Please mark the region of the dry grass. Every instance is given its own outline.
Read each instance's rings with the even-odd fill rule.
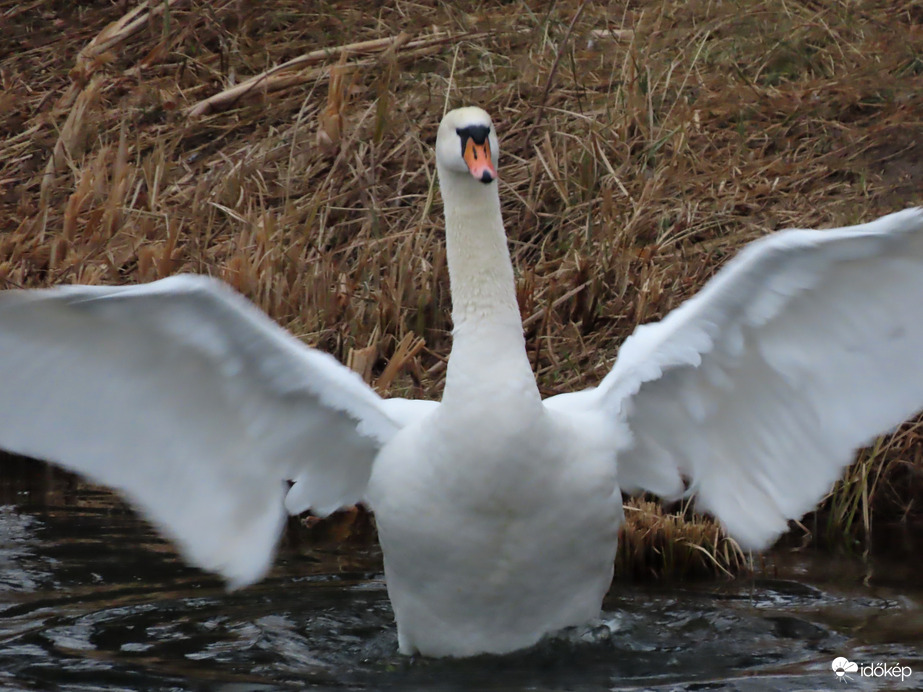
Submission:
[[[616,578],[648,580],[655,579],[686,580],[691,578],[721,574],[730,576],[739,572],[752,570],[750,556],[744,553],[736,542],[724,534],[719,525],[709,518],[693,515],[688,506],[677,512],[665,511],[661,503],[636,499],[625,506],[625,521],[620,529],[616,569]]]
[[[6,37],[0,55],[0,278],[6,287],[150,281],[177,272],[209,273],[228,280],[306,342],[357,366],[383,392],[418,397],[439,396],[449,344],[449,299],[441,216],[430,149],[444,107],[476,102],[492,112],[502,137],[501,190],[530,354],[544,394],[595,384],[607,370],[621,342],[637,324],[658,318],[696,291],[726,257],[748,241],[779,227],[848,224],[923,201],[923,33],[920,1],[785,2],[646,1],[579,4],[575,2],[446,3],[430,0],[381,4],[175,0],[132,8],[122,2],[1,1],[0,20]],[[919,427],[908,427],[858,466],[831,503],[831,522],[866,529],[878,504],[915,511],[921,476]]]

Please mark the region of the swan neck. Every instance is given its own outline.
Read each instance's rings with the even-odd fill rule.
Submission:
[[[526,352],[521,319],[515,291],[515,280],[502,219],[497,182],[484,184],[467,175],[440,170],[439,174],[445,208],[447,261],[452,295],[453,342],[444,398],[454,390],[489,387],[519,383],[526,390],[537,390]]]
[[[496,323],[503,322],[521,332],[521,322],[515,294],[515,281],[501,214],[497,183],[484,184],[469,177],[451,173],[440,175],[445,208],[447,257],[453,306],[453,320],[456,330],[471,321]]]

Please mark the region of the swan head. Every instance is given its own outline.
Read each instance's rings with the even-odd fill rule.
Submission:
[[[469,175],[478,181],[488,185],[497,179],[496,163],[499,152],[497,136],[488,113],[478,107],[466,107],[453,110],[446,114],[439,127],[436,143],[436,161],[440,171]]]

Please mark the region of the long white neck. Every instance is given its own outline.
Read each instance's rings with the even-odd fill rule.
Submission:
[[[469,175],[456,173],[439,167],[440,185],[445,208],[447,257],[452,296],[453,342],[443,401],[455,396],[470,397],[475,393],[490,394],[497,392],[525,392],[528,397],[538,399],[538,392],[526,353],[521,319],[515,292],[515,281],[502,219],[497,183],[483,184]]]

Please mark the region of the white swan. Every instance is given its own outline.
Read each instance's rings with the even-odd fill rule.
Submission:
[[[854,449],[923,407],[923,209],[909,209],[861,226],[825,231],[789,230],[748,246],[695,297],[658,323],[641,327],[625,342],[613,370],[596,389],[541,400],[526,355],[496,184],[497,137],[488,115],[477,107],[450,111],[439,128],[435,153],[444,202],[455,331],[442,402],[384,401],[343,365],[289,336],[241,296],[215,280],[187,275],[133,287],[68,287],[0,293],[0,447],[56,462],[124,492],[152,522],[178,543],[186,559],[241,586],[259,579],[269,568],[286,510],[324,513],[366,497],[376,513],[401,652],[453,656],[506,652],[531,645],[547,632],[595,618],[611,579],[623,490],[645,489],[675,499],[689,481],[701,508],[711,511],[745,547],[762,548],[818,501],[852,458]]]

